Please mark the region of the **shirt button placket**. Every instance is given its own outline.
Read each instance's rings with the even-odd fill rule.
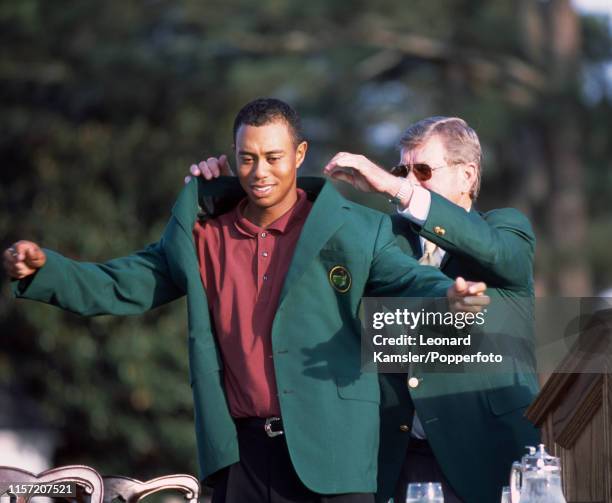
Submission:
[[[264,263],[264,259],[266,259],[269,255],[269,251],[262,251],[258,260],[258,266],[262,272],[267,269],[268,264]],[[261,240],[264,240],[268,235],[267,231],[262,231],[259,235],[258,243],[260,249],[263,248]],[[262,278],[261,285],[261,289],[266,288],[266,284],[269,278],[268,274],[264,273],[261,278]]]
[[[258,298],[264,285],[263,280],[262,274],[265,269],[265,265],[262,260],[262,253],[259,252],[263,247],[262,239],[267,235],[266,232],[261,232],[256,235],[257,239],[256,262],[257,269],[256,273],[257,285],[257,292]]]

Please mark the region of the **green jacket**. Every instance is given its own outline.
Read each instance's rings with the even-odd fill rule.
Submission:
[[[372,492],[376,490],[380,389],[376,373],[360,373],[360,326],[358,314],[361,296],[444,296],[452,282],[435,268],[421,266],[397,247],[388,216],[345,200],[330,183],[318,178],[301,178],[297,183],[315,201],[304,226],[285,280],[271,334],[276,378],[287,444],[295,470],[306,486],[319,493]],[[116,314],[138,314],[187,294],[190,371],[194,400],[196,432],[201,479],[239,460],[236,427],[230,415],[222,382],[223,365],[212,328],[206,296],[199,273],[192,232],[200,207],[211,209],[220,198],[237,200],[245,196],[236,178],[221,178],[212,182],[192,181],[182,191],[173,209],[171,218],[160,241],[137,253],[101,264],[76,262],[48,250],[47,264],[29,281],[18,282],[15,289],[17,296],[46,302],[83,315]],[[350,288],[344,293],[333,287],[329,277],[331,269],[340,264],[350,273]]]
[[[522,414],[536,396],[538,388],[533,359],[533,263],[535,240],[530,224],[524,215],[513,209],[494,210],[482,215],[475,211],[467,212],[433,192],[430,213],[421,228],[400,215],[392,216],[393,228],[402,249],[408,254],[418,259],[422,254],[419,235],[435,243],[447,251],[440,269],[451,278],[462,276],[468,280],[486,282],[491,303],[488,309],[483,349],[505,354],[506,373],[431,373],[418,375],[421,379],[417,388],[408,388],[405,374],[381,374],[381,444],[379,460],[379,486],[378,501],[385,502],[392,494],[405,454],[410,433],[400,430],[399,425],[410,425],[415,407],[436,457],[450,483],[461,498],[468,503],[484,503],[499,501],[502,485],[509,485],[510,464],[525,454],[524,446],[539,444],[539,432]],[[507,336],[493,342],[486,334],[503,333]],[[502,346],[500,342],[512,345],[512,355]]]

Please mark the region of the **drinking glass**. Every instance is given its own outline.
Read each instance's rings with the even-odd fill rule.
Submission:
[[[437,482],[422,482],[420,483],[411,483],[408,485],[407,492],[406,503],[444,503],[442,488],[441,484]]]
[[[505,485],[502,489],[501,496],[501,503],[511,503],[511,494],[510,487]]]

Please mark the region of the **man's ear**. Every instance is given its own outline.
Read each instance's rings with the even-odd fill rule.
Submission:
[[[464,193],[469,193],[471,192],[477,177],[477,166],[473,163],[467,163],[461,166],[462,171],[461,174],[462,174],[463,186],[462,188]]]
[[[308,145],[307,141],[303,141],[297,146],[296,151],[296,169],[298,169],[304,161],[308,147]]]

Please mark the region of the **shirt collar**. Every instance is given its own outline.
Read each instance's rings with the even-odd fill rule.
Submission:
[[[297,200],[293,207],[266,228],[260,227],[250,221],[244,216],[244,210],[249,199],[245,198],[236,206],[234,224],[237,230],[241,233],[250,237],[254,237],[263,231],[284,234],[296,224],[306,219],[311,205],[307,198],[304,190],[297,188]]]

